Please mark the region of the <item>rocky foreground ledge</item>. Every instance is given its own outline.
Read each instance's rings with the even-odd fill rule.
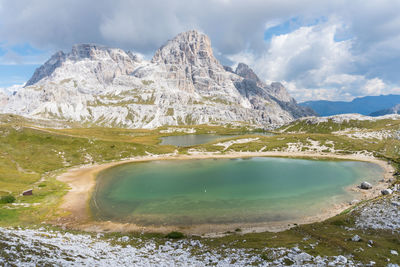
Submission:
[[[341,255],[330,257],[311,256],[297,247],[291,248],[266,248],[265,252],[271,257],[272,262],[265,261],[261,256],[252,254],[250,250],[238,249],[225,249],[219,252],[206,252],[208,249],[199,240],[181,240],[174,242],[168,241],[163,245],[158,245],[154,242],[150,241],[142,243],[136,247],[129,245],[130,241],[140,242],[142,240],[133,240],[127,236],[122,237],[112,240],[102,240],[101,236],[94,237],[83,234],[74,234],[42,229],[35,230],[9,229],[0,228],[0,245],[3,249],[0,253],[0,265],[34,266],[53,265],[68,266],[66,265],[107,266],[202,266],[208,265],[225,266],[245,266],[249,265],[270,266],[280,266],[288,262],[303,266],[335,266],[340,265],[357,266],[357,263]],[[197,255],[192,252],[200,249],[206,253]]]
[[[365,266],[365,264],[354,260],[352,255],[320,256],[313,256],[305,252],[297,246],[290,248],[265,248],[263,253],[255,253],[250,249],[237,249],[221,247],[217,252],[207,247],[202,240],[187,239],[162,241],[155,239],[143,240],[139,237],[119,236],[107,238],[100,234],[78,234],[42,228],[38,229],[22,229],[0,228],[0,266],[17,265],[17,266],[60,265],[119,266],[147,266],[151,265],[164,266],[203,266],[207,265],[226,266],[243,266],[247,265],[270,266],[280,266],[284,265],[299,266]],[[348,227],[347,231],[351,232],[356,229],[371,229],[390,230],[394,232],[400,232],[400,195],[396,193],[361,205],[351,212],[356,214],[354,229]],[[389,251],[394,257],[395,261],[388,259],[387,266],[397,266],[400,261],[400,249]],[[356,235],[349,242],[362,242],[362,237]],[[375,262],[371,261],[366,266],[374,266]],[[372,246],[374,241],[369,239]]]

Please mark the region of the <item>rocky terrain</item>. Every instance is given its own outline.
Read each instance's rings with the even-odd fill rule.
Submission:
[[[86,265],[107,266],[111,265],[128,266],[147,266],[151,265],[164,266],[203,266],[207,265],[220,266],[243,266],[247,265],[268,266],[367,266],[353,259],[352,255],[320,256],[313,256],[296,246],[290,248],[280,247],[276,248],[265,247],[262,254],[256,254],[250,249],[221,248],[217,250],[208,248],[201,239],[168,240],[160,243],[155,240],[143,240],[139,237],[122,236],[118,237],[106,237],[102,234],[75,234],[43,228],[37,229],[22,229],[0,228],[0,264],[32,266],[43,265]],[[400,224],[399,219],[399,196],[397,193],[379,200],[375,203],[369,202],[355,209],[353,213],[357,213],[355,227],[363,229],[380,229],[394,231],[399,231]],[[346,242],[367,242],[357,235]],[[396,260],[400,251],[393,249],[390,252]],[[386,266],[400,266],[395,262],[388,260]],[[368,240],[369,245],[374,246],[374,240]],[[376,266],[374,262],[369,262],[368,266]],[[317,246],[317,244],[310,244],[310,247]],[[352,228],[346,230],[351,234]]]
[[[33,118],[46,118],[80,122],[89,125],[93,124],[114,127],[143,128],[153,128],[164,125],[243,123],[272,128],[300,117],[315,114],[308,108],[300,107],[280,83],[264,84],[246,64],[239,64],[236,70],[222,66],[214,56],[209,38],[205,35],[196,31],[188,31],[177,36],[158,49],[150,61],[142,60],[139,56],[127,51],[90,44],[74,45],[70,53],[57,52],[45,64],[38,68],[24,87],[10,95],[0,94],[0,112],[16,114]]]
[[[363,229],[377,229],[390,230],[399,233],[400,231],[400,195],[395,193],[392,197],[380,199],[374,203],[365,204],[355,210],[359,215],[356,221],[356,227]]]
[[[195,250],[208,251],[207,247],[200,240],[182,240],[173,242],[169,241],[162,245],[158,245],[153,241],[145,242],[137,238],[124,237],[109,239],[102,239],[101,235],[93,236],[86,234],[74,234],[42,229],[37,230],[25,229],[10,229],[0,228],[0,246],[7,247],[0,252],[0,264],[11,264],[28,266],[47,265],[77,265],[108,266],[112,265],[125,266],[148,266],[152,265],[163,266],[244,266],[248,265],[269,266],[281,266],[288,262],[292,262],[296,266],[336,266],[341,264],[347,266],[357,266],[354,261],[341,255],[328,257],[313,256],[296,247],[292,248],[265,248],[265,253],[271,259],[267,261],[258,255],[254,255],[251,250],[241,249],[225,249],[219,252],[215,251],[196,254]],[[139,245],[131,246],[131,242],[139,243]]]

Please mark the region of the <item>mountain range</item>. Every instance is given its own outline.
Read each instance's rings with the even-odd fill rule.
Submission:
[[[91,44],[74,45],[69,53],[58,51],[50,59],[37,69],[24,87],[17,90],[11,95],[0,94],[0,112],[16,114],[28,117],[75,121],[88,125],[100,125],[114,127],[143,128],[153,128],[165,125],[242,123],[272,128],[300,117],[314,115],[313,111],[307,107],[299,106],[281,83],[265,84],[247,64],[240,63],[235,70],[220,64],[213,54],[210,40],[205,34],[192,30],[178,35],[158,49],[151,60],[143,60],[139,55],[120,49]]]
[[[380,110],[389,109],[396,105],[400,103],[400,95],[381,95],[379,96],[369,96],[357,98],[349,102],[341,101],[331,101],[323,100],[302,102],[299,105],[313,109],[318,115],[323,116],[328,116],[340,114],[353,113],[358,113],[364,115],[369,115]]]
[[[384,109],[374,112],[373,112],[369,115],[375,117],[377,116],[381,116],[391,114],[400,114],[400,104],[398,104],[390,108],[386,109]]]

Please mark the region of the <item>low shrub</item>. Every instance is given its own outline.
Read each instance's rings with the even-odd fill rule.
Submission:
[[[0,203],[4,204],[16,202],[14,201],[16,200],[14,196],[10,195],[5,195],[7,196],[2,196],[0,199]]]
[[[184,237],[184,234],[180,232],[175,231],[168,233],[166,236],[166,238],[176,239],[180,239]]]

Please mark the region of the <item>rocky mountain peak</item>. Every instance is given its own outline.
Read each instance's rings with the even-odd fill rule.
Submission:
[[[72,47],[72,50],[70,54],[70,58],[73,59],[78,60],[86,58],[91,58],[99,51],[106,51],[107,49],[106,47],[94,44],[77,44]]]
[[[210,39],[204,34],[197,31],[188,31],[177,36],[158,49],[151,61],[141,60],[135,54],[116,48],[110,48],[93,44],[81,44],[73,46],[69,53],[58,52],[36,71],[25,87],[20,89],[14,94],[6,96],[0,94],[0,112],[12,113],[34,117],[77,121],[97,125],[106,125],[114,127],[153,128],[161,125],[246,123],[271,128],[275,127],[299,117],[314,114],[308,110],[298,106],[279,82],[268,85],[261,81],[250,67],[240,62],[235,71],[228,67],[223,67],[213,55]]]
[[[295,100],[289,95],[289,94],[285,87],[284,87],[282,83],[278,82],[272,82],[270,86],[270,93],[279,99],[285,102],[290,102]]]
[[[252,80],[257,82],[261,82],[260,80],[253,70],[247,65],[243,63],[239,63],[235,71],[236,74],[246,79]]]
[[[156,52],[152,60],[153,63],[176,64],[204,65],[208,65],[213,64],[221,66],[220,64],[215,58],[212,51],[211,42],[208,36],[195,30],[191,30],[186,32],[178,34],[176,37],[169,41],[159,49]]]
[[[58,51],[46,62],[43,65],[36,69],[33,75],[27,82],[25,86],[29,86],[34,84],[42,79],[51,75],[56,69],[62,65],[66,58],[66,54],[62,51]]]
[[[195,30],[192,30],[179,34],[174,38],[157,50],[151,62],[160,66],[165,71],[166,82],[171,86],[189,92],[202,91],[206,91],[218,85],[224,78],[222,77],[226,72],[222,66],[214,56],[212,51],[211,42],[208,36]]]
[[[30,80],[26,83],[25,87],[33,85],[42,80],[56,74],[56,69],[61,69],[61,76],[69,75],[72,76],[76,76],[80,71],[78,66],[71,67],[67,67],[64,65],[79,64],[86,64],[85,70],[93,73],[100,82],[109,82],[121,74],[130,74],[136,66],[134,65],[142,60],[138,56],[129,51],[127,52],[121,49],[115,48],[110,48],[105,46],[94,44],[77,44],[72,47],[71,52],[67,53],[60,51],[56,53],[44,64],[36,70]]]

